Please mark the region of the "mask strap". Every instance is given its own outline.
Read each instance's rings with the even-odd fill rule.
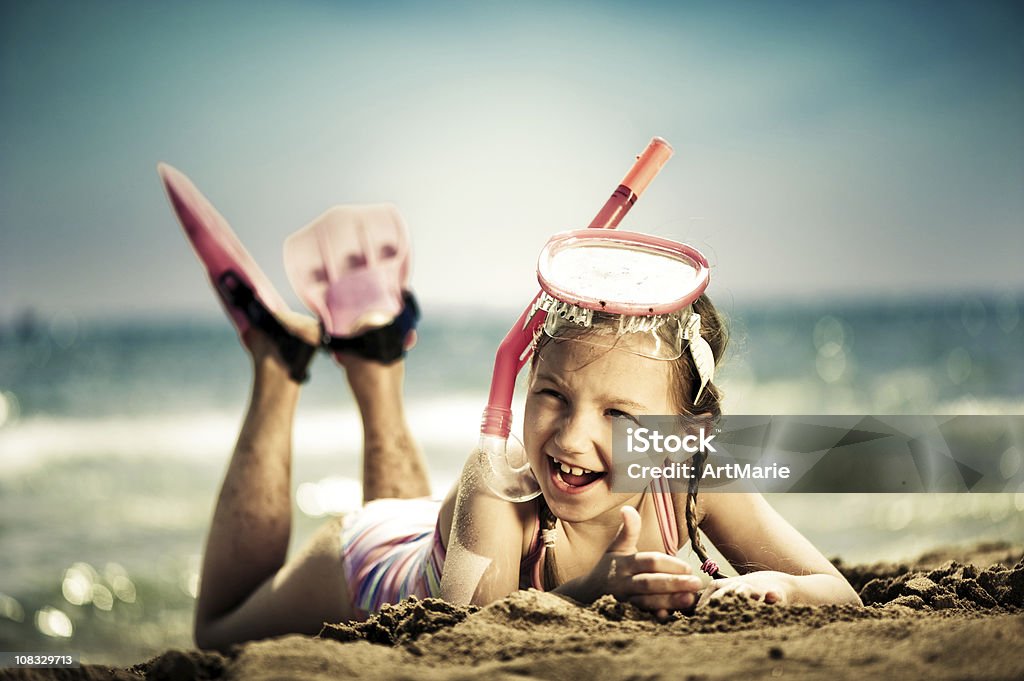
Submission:
[[[701,335],[701,316],[696,312],[690,314],[683,331],[683,338],[688,341],[690,352],[699,375],[701,381],[699,389],[694,400],[694,405],[698,403],[707,384],[714,380],[715,361],[712,349],[709,344]]]

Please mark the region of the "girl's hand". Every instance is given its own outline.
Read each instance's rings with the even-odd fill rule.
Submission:
[[[747,596],[753,600],[761,601],[767,604],[784,604],[790,601],[790,589],[789,576],[782,573],[767,571],[763,571],[735,577],[712,580],[703,591],[697,604],[698,609],[705,607],[709,602],[720,598],[727,593],[734,593]]]
[[[669,611],[693,608],[702,587],[702,581],[693,575],[689,565],[676,557],[658,552],[638,552],[637,547],[641,526],[641,520],[638,511],[626,505],[622,510],[622,525],[604,555],[586,579],[586,589],[595,599],[604,594],[611,594],[621,601],[627,601],[642,609],[653,612],[662,619],[668,616]]]

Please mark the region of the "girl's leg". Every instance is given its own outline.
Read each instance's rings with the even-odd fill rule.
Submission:
[[[364,434],[363,473],[363,491],[364,503],[379,498],[416,498],[430,495],[429,479],[423,454],[412,437],[405,416],[403,399],[404,359],[388,366],[349,355],[341,355],[340,360],[346,371],[347,378],[360,410]]]
[[[272,343],[259,331],[249,330],[245,340],[253,361],[254,377],[248,410],[218,498],[203,560],[200,589],[196,606],[196,639],[201,647],[221,647],[238,638],[240,619],[258,619],[271,613],[253,612],[254,595],[276,575],[285,563],[291,530],[292,512],[291,485],[291,449],[293,420],[300,387],[290,378]],[[307,335],[316,336],[315,323],[308,319]],[[338,603],[345,586],[338,580],[339,599],[330,599]],[[245,632],[262,627],[244,626]]]
[[[292,519],[291,480],[291,445],[293,420],[300,387],[291,381],[272,347],[259,332],[251,332],[246,339],[254,362],[254,383],[249,408],[217,504],[205,552],[196,616],[195,637],[200,648],[223,648],[241,641],[287,633],[317,633],[325,621],[337,622],[354,618],[342,563],[339,520],[327,522],[300,553],[286,562]],[[424,461],[409,432],[402,401],[403,361],[388,366],[344,355],[341,360],[362,415],[364,431],[364,501],[385,497],[409,498],[429,495],[429,484]]]

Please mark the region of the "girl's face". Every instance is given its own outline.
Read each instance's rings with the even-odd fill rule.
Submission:
[[[609,522],[618,523],[618,509],[636,494],[612,494],[608,482],[612,464],[612,428],[615,420],[644,415],[672,414],[678,410],[672,397],[670,362],[642,357],[623,350],[591,345],[583,341],[550,342],[539,351],[526,403],[524,426],[524,443],[529,460],[551,512],[564,521],[579,522],[606,516]],[[620,347],[629,347],[629,336],[620,339]]]

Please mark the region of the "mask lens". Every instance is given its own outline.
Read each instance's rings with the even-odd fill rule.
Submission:
[[[709,276],[707,261],[697,250],[687,245],[654,236],[630,232],[607,232],[600,230],[581,230],[557,235],[544,247],[538,262],[538,279],[544,292],[559,301],[594,311],[639,316],[664,315],[679,311],[691,304],[706,288]]]

